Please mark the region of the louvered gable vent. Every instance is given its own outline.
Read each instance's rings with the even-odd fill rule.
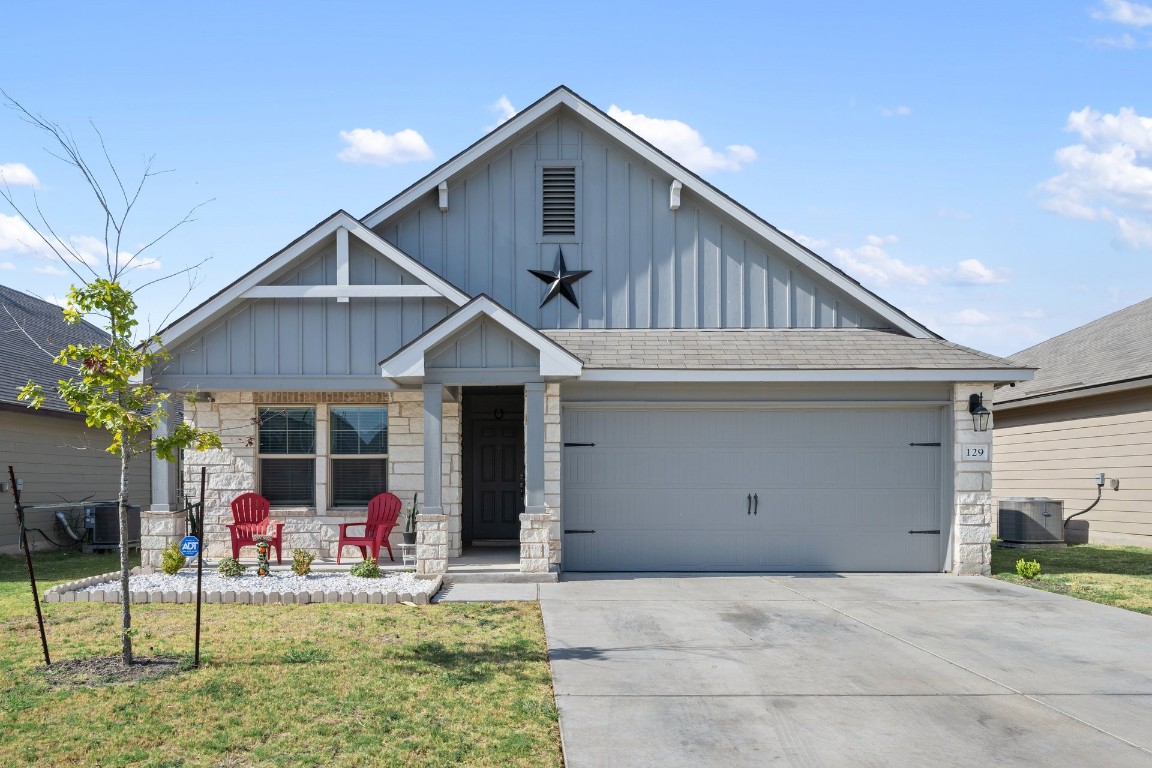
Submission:
[[[543,167],[542,172],[542,235],[546,237],[555,237],[576,236],[576,208],[577,184],[575,167]]]

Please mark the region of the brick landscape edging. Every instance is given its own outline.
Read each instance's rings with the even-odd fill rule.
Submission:
[[[320,590],[304,593],[281,592],[267,593],[263,592],[204,590],[203,603],[226,604],[300,604],[323,603],[395,604],[405,602],[426,606],[442,586],[442,577],[432,579],[432,591],[416,593],[326,591]],[[111,581],[119,581],[120,575],[118,571],[74,581],[52,587],[44,593],[44,601],[48,603],[93,602],[120,603],[119,590],[78,591],[86,588]],[[131,602],[135,604],[156,603],[194,603],[196,598],[194,591],[131,591]],[[133,573],[140,573],[139,569],[133,569]]]

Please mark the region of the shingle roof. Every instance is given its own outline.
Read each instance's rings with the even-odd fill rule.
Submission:
[[[1152,376],[1152,298],[1091,322],[1010,356],[1011,361],[1039,369],[1032,381],[998,391],[996,402],[1008,403],[1036,396],[1089,388]]]
[[[69,325],[65,321],[60,307],[7,287],[0,285],[0,403],[26,405],[17,399],[18,392],[30,379],[44,386],[47,396],[41,409],[56,411],[71,411],[54,392],[58,380],[69,377],[67,369],[52,362],[52,358],[65,346],[72,343],[87,343],[107,341],[107,336],[97,328],[85,322]]]
[[[821,370],[848,369],[951,369],[1008,370],[1020,368],[1019,364],[942,340],[915,338],[887,331],[867,329],[784,329],[696,330],[680,329],[547,330],[542,332],[583,360],[586,369],[606,369]]]

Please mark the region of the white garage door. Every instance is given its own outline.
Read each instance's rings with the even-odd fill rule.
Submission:
[[[942,497],[942,442],[944,415],[940,407],[703,408],[572,405],[564,408],[563,555],[565,570],[696,571],[941,571],[944,564]]]

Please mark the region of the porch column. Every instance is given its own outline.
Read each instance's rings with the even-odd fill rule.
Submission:
[[[525,397],[525,512],[529,514],[541,514],[545,512],[544,482],[545,452],[545,384],[541,382],[533,382],[524,384]]]
[[[180,509],[180,501],[178,497],[177,464],[162,459],[152,451],[151,458],[151,495],[149,507],[141,511],[141,537],[140,541],[141,563],[146,568],[158,568],[161,563],[161,553],[164,547],[186,534],[186,519]],[[154,436],[161,437],[170,434],[177,410],[171,398],[161,405],[161,419],[154,432]]]
[[[443,386],[438,383],[425,383],[422,388],[423,394],[423,455],[424,501],[417,523],[417,537],[416,554],[418,575],[432,575],[447,572],[448,534],[448,517],[443,513],[442,500],[442,456]]]
[[[162,459],[152,452],[151,457],[151,500],[150,509],[154,512],[167,512],[179,509],[177,474],[177,464]],[[175,405],[171,397],[161,405],[162,417],[154,433],[154,437],[162,437],[170,435],[175,414]]]
[[[521,515],[520,546],[520,571],[525,572],[547,572],[549,568],[549,533],[551,516],[545,505],[545,384],[541,382],[525,383],[525,513]]]

